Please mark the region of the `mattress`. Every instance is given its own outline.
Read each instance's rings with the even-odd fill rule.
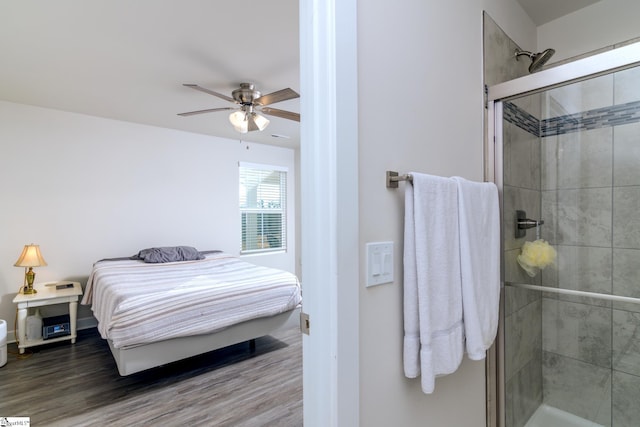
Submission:
[[[98,322],[98,329],[103,339],[109,339],[115,348],[125,348],[180,337],[212,333],[248,320],[272,316],[295,309],[301,302],[300,284],[296,276],[286,271],[255,265],[225,253],[208,254],[203,260],[150,264],[137,260],[124,259],[99,261],[94,264],[86,286],[82,304],[89,304]]]

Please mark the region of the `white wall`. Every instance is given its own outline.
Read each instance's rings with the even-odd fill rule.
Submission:
[[[640,37],[640,26],[637,19],[640,15],[640,3],[636,0],[602,0],[592,5],[538,27],[537,34],[537,45],[539,50],[551,47],[557,51],[551,62],[558,61],[576,56],[635,38]]]
[[[202,135],[16,104],[0,101],[0,224],[0,318],[7,320],[10,333],[13,329],[15,309],[12,300],[22,283],[24,270],[13,266],[25,244],[38,243],[48,266],[36,269],[36,282],[73,279],[85,283],[93,263],[101,258],[133,255],[143,248],[154,246],[189,245],[201,250],[220,249],[238,255],[240,248],[240,221],[238,207],[238,161],[283,165],[289,168],[289,249],[287,253],[248,257],[249,261],[295,272],[295,163],[294,150],[223,139]],[[79,318],[92,316],[87,307],[80,307]]]
[[[359,156],[360,238],[360,426],[485,426],[485,366],[483,362],[464,361],[457,373],[436,380],[435,394],[426,395],[421,392],[419,381],[404,378],[402,363],[403,332],[402,289],[402,263],[404,192],[405,182],[396,190],[385,189],[385,170],[393,170],[403,173],[414,171],[445,176],[457,175],[480,182],[483,178],[483,133],[482,16],[483,8],[513,39],[526,46],[535,46],[535,27],[515,1],[488,1],[464,0],[442,1],[404,0],[392,3],[362,1],[358,3]],[[393,241],[395,245],[395,282],[390,284],[365,289],[365,243],[376,241]]]

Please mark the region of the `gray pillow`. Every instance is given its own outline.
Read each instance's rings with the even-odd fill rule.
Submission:
[[[132,257],[134,259],[139,259],[147,263],[159,263],[183,261],[200,260],[206,258],[196,249],[189,246],[173,246],[171,247],[157,247],[144,249]]]

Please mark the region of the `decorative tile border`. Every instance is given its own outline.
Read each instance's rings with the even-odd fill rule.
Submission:
[[[504,119],[508,122],[513,124],[537,137],[543,137],[619,125],[640,122],[640,100],[629,103],[611,106],[568,115],[559,116],[554,118],[539,120],[509,101],[504,103]]]
[[[537,137],[540,137],[540,121],[535,117],[511,102],[505,102],[503,105],[503,116],[506,121],[513,124]]]

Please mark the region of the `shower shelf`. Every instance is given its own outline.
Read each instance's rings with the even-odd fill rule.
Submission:
[[[543,286],[519,283],[505,282],[505,286],[509,286],[517,288],[527,289],[547,292],[570,295],[594,298],[596,299],[640,304],[640,298],[627,297],[623,296],[581,291]]]

